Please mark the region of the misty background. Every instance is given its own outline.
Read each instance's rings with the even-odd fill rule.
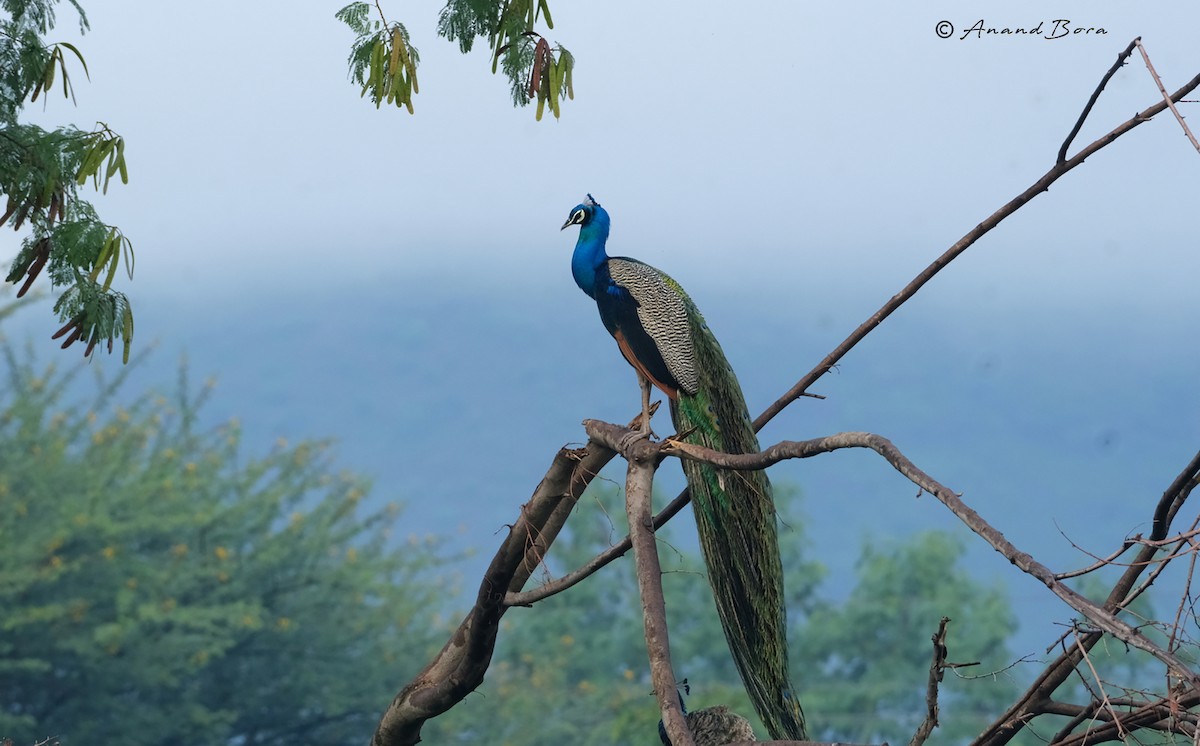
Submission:
[[[689,290],[727,351],[756,415],[950,244],[1044,173],[1101,76],[1129,41],[1139,34],[1170,90],[1200,71],[1200,5],[1089,3],[773,4],[665,6],[626,2],[555,5],[551,38],[576,54],[575,100],[564,104],[560,122],[512,108],[506,80],[491,74],[486,48],[467,55],[435,35],[438,1],[384,7],[407,26],[421,55],[416,115],[371,106],[345,76],[351,33],[332,17],[340,5],[212,2],[202,5],[88,7],[92,30],[80,40],[67,6],[50,38],[80,44],[92,77],[77,80],[78,107],[52,95],[26,112],[36,122],[107,123],[126,138],[131,180],[95,200],[101,214],[131,237],[139,261],[129,293],[137,322],[134,351],[157,346],[128,389],[172,387],[181,354],[196,381],[218,380],[206,413],[214,424],[238,417],[250,448],[269,449],[277,438],[335,437],[339,463],[376,479],[371,501],[405,504],[397,534],[451,536],[467,591],[561,445],[581,442],[584,417],[625,422],[640,408],[636,380],[567,269],[575,235],[558,231],[570,208],[590,191],[614,217],[610,253],[634,256],[666,270]],[[1200,444],[1195,333],[1200,159],[1172,117],[1161,115],[1097,154],[972,247],[810,390],[828,398],[797,401],[762,433],[763,443],[859,429],[881,433],[1028,552],[1060,571],[1091,563],[1081,549],[1105,556],[1128,535],[1147,531],[1153,504]],[[831,569],[830,594],[850,577],[861,543],[931,527],[967,532],[949,513],[870,453],[838,453],[772,468],[773,480],[800,488],[816,553]],[[981,579],[1002,579],[1022,616],[1018,655],[1050,643],[1072,612],[978,541],[970,541],[972,569]],[[1074,151],[1160,98],[1137,53],[1112,80],[1076,141]],[[47,339],[57,326],[44,304],[5,322],[6,337],[32,341],[46,362],[116,370],[115,358],[86,363]],[[972,24],[1027,27],[1061,18],[1107,31],[1053,40],[1030,36],[959,37]],[[657,483],[666,498],[683,486],[677,465],[666,464]],[[16,237],[0,235],[0,257],[16,253]],[[959,30],[947,40],[933,31],[945,19]]]

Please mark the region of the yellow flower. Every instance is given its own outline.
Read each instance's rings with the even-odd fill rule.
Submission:
[[[110,560],[116,557],[117,550],[115,546],[109,545],[102,550],[102,554],[104,558]]]
[[[347,561],[351,563],[355,562],[357,559],[357,552],[355,548],[352,547],[347,549],[346,554]]]
[[[281,617],[276,620],[276,626],[281,630],[285,631],[291,628],[292,622],[289,618],[285,617]]]
[[[224,561],[228,559],[230,555],[230,553],[228,549],[222,546],[215,547],[214,554],[219,560]]]
[[[184,557],[187,554],[189,550],[187,545],[183,543],[177,543],[171,548],[171,552],[175,557],[180,558]]]
[[[569,646],[573,645],[575,640],[570,634],[565,634],[561,636],[560,641],[564,646]]]

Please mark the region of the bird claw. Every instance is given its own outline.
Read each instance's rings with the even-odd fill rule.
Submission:
[[[618,443],[619,450],[624,451],[639,441],[644,439],[648,440],[657,436],[649,426],[645,426],[639,429],[630,431],[621,437]]]

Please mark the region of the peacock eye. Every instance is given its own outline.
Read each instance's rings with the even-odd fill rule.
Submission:
[[[586,212],[581,209],[575,212],[572,216],[571,222],[574,223],[582,224],[586,216]]]

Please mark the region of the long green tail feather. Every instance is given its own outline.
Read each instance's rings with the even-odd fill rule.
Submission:
[[[724,632],[736,665],[755,709],[774,739],[806,740],[804,714],[789,679],[782,566],[779,553],[776,518],[770,483],[765,473],[717,469],[709,465],[685,460],[683,464],[709,578]],[[740,386],[717,342],[694,307],[690,309],[700,377],[699,391],[693,396],[683,395],[671,405],[672,420],[678,433],[691,433],[685,440],[727,453],[757,452],[759,448]]]

